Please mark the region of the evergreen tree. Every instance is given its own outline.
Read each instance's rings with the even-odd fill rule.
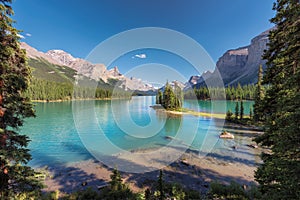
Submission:
[[[163,174],[162,170],[160,170],[160,172],[158,182],[158,186],[157,190],[159,191],[159,199],[162,200],[163,200],[165,196],[164,191],[163,175]]]
[[[253,115],[252,106],[251,108],[250,106],[249,117],[251,121],[253,117]]]
[[[10,5],[12,0],[1,0],[0,3],[0,59],[0,147],[0,198],[15,198],[20,193],[34,190],[39,188],[39,183],[34,177],[35,173],[34,170],[26,165],[31,158],[31,156],[27,147],[29,140],[27,136],[18,134],[17,132],[19,127],[23,125],[24,118],[34,116],[34,112],[29,99],[24,97],[24,93],[27,88],[29,83],[30,71],[27,65],[25,51],[20,49],[18,31],[13,26],[13,21],[11,18],[13,11]]]
[[[232,111],[229,109],[226,114],[225,120],[226,119],[228,121],[232,121],[233,117],[232,118],[233,114]]]
[[[175,85],[175,103],[174,107],[175,109],[180,108],[182,107],[183,103],[183,99],[184,99],[182,90],[181,89],[177,84],[176,82]]]
[[[168,82],[167,82],[165,86],[165,88],[163,94],[163,100],[162,104],[165,109],[170,109],[171,107],[171,91],[172,89]]]
[[[237,95],[236,93],[236,98],[241,100],[242,98],[243,100],[243,96],[244,92],[239,82],[236,89],[236,91]]]
[[[158,90],[156,98],[156,104],[162,104],[162,94],[161,90]]]
[[[243,101],[241,101],[240,106],[240,119],[242,120],[244,116],[244,110]]]
[[[122,190],[123,189],[123,185],[121,176],[119,171],[115,168],[113,171],[113,172],[110,176],[111,179],[110,184],[111,190],[114,191]]]
[[[235,120],[238,120],[239,112],[239,104],[237,100],[235,108]]]
[[[256,142],[260,143],[264,146],[270,147],[271,152],[262,154],[263,163],[257,170],[255,174],[255,178],[260,185],[260,189],[263,195],[263,199],[300,199],[300,125],[300,66],[299,67],[300,60],[300,5],[299,0],[278,0],[274,5],[273,9],[276,10],[276,16],[270,20],[276,25],[269,35],[269,47],[263,56],[267,61],[267,69],[262,83],[270,85],[268,89],[261,105],[266,113],[265,133],[256,139]]]
[[[258,80],[256,86],[255,100],[254,109],[254,119],[255,121],[259,121],[262,120],[263,114],[262,106],[261,106],[263,98],[264,98],[264,93],[262,85],[263,74],[263,70],[262,65],[259,66],[258,75]]]
[[[165,86],[165,88],[162,96],[162,106],[166,109],[168,110],[177,109],[181,107],[183,99],[183,95],[181,90],[177,85],[177,88],[175,84],[175,93],[173,90],[170,84],[167,82]]]
[[[145,191],[145,200],[151,200],[151,195],[152,197],[150,189],[148,187]]]

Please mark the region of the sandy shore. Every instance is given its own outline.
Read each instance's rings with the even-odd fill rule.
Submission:
[[[193,110],[185,109],[181,110],[183,111],[170,110],[166,110],[161,107],[162,106],[156,105],[151,107],[157,111],[155,112],[162,113],[169,115],[179,116],[186,115],[190,115],[202,117],[205,117],[219,119],[225,119],[225,114],[217,113],[199,112]]]
[[[252,148],[244,144],[237,147],[225,149],[229,153],[211,152],[205,156],[199,156],[198,152],[190,150],[186,151],[181,157],[163,168],[165,181],[170,182],[176,182],[182,184],[184,187],[200,191],[207,191],[210,181],[219,181],[227,184],[231,181],[235,181],[241,184],[249,185],[254,183],[254,172],[257,166],[260,162],[259,155],[263,149],[257,148]],[[92,160],[86,160],[81,162],[71,163],[66,166],[58,166],[46,169],[50,173],[45,180],[45,191],[54,191],[59,190],[63,193],[69,193],[75,190],[79,190],[88,187],[92,187],[96,189],[105,185],[109,182],[112,169],[105,166],[98,161]],[[153,185],[157,180],[159,172],[157,170],[144,173],[122,173],[123,180],[135,191],[143,191],[147,187]],[[240,127],[240,131],[237,127],[228,125],[227,130],[232,130],[236,136],[237,142],[242,139],[246,139],[250,144],[253,137],[261,132],[254,130],[248,130],[244,127]],[[143,150],[137,150],[128,160],[128,155],[124,154],[117,155],[119,159],[127,160],[134,165],[145,164],[146,158],[141,159],[138,153],[145,153],[154,149],[145,149]],[[241,155],[251,155],[251,159],[240,157],[234,157],[237,153]],[[155,159],[164,159],[158,157]]]

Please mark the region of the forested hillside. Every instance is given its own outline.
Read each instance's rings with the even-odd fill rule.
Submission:
[[[256,87],[255,85],[247,85],[241,86],[239,83],[236,87],[234,86],[229,86],[225,88],[219,88],[215,87],[215,88],[210,87],[206,87],[204,86],[197,89],[192,89],[185,91],[184,96],[185,99],[192,99],[205,100],[213,98],[216,99],[225,100],[223,99],[230,100],[254,100],[255,95]]]
[[[64,66],[57,65],[50,63],[42,58],[38,59],[29,58],[28,63],[32,71],[31,83],[29,87],[25,93],[27,97],[29,97],[34,100],[43,100],[47,101],[60,100],[83,99],[94,98],[98,98],[102,99],[111,98],[112,96],[115,84],[117,84],[118,80],[110,80],[106,83],[100,80],[98,82],[91,80],[84,76],[80,76],[81,81],[89,81],[91,85],[98,85],[97,88],[94,88],[74,86],[75,81],[75,77],[78,76],[76,71],[68,67]],[[114,92],[114,97],[124,98],[125,97],[127,98],[131,96],[129,92],[127,92],[122,89],[116,89]]]

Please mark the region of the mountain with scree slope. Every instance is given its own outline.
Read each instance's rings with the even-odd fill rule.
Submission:
[[[148,84],[143,83],[143,81],[139,79],[132,77],[128,78],[120,73],[118,67],[115,67],[109,70],[102,64],[94,64],[90,62],[80,58],[75,58],[70,54],[62,50],[51,50],[45,53],[39,51],[27,44],[23,42],[21,44],[21,48],[25,49],[27,53],[27,57],[29,58],[29,65],[34,68],[33,76],[44,79],[48,80],[49,79],[62,82],[67,80],[70,81],[74,81],[75,77],[82,76],[98,81],[103,81],[104,83],[113,85],[116,84],[120,87],[126,90],[135,90],[147,92],[148,91],[155,91],[154,87]],[[66,70],[69,71],[66,76]]]
[[[216,79],[218,72],[221,76],[225,86],[232,85],[236,85],[239,83],[242,85],[251,84],[255,84],[257,81],[257,76],[259,65],[263,65],[263,69],[266,69],[266,61],[262,59],[263,52],[267,48],[268,38],[270,29],[257,36],[252,39],[250,45],[243,47],[226,51],[219,59],[216,64],[216,68],[214,72],[206,72],[199,76],[192,76],[188,82],[190,86],[195,87],[199,87],[205,85],[205,80],[210,79]]]

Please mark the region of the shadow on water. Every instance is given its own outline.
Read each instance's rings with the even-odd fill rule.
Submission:
[[[237,157],[226,155],[222,155],[219,153],[213,152],[212,152],[205,154],[206,157],[210,157],[215,158],[221,161],[228,163],[234,163],[245,164],[251,166],[257,166],[258,163],[256,161],[244,158]],[[173,146],[169,145],[168,148],[172,148],[177,151],[185,152],[191,154],[192,154],[197,157],[202,154],[201,153],[199,150],[189,149],[184,148],[186,147],[182,147],[171,145]],[[245,154],[249,156],[250,157],[254,157],[259,155],[243,151],[237,150],[232,150],[232,153],[235,154]],[[164,147],[163,145],[159,144],[156,145]]]
[[[49,185],[47,191],[53,191],[58,189],[64,192],[69,193],[73,191],[84,189],[87,187],[97,188],[102,185],[107,184],[112,169],[106,166],[100,162],[95,160],[89,152],[83,146],[69,142],[63,142],[62,145],[66,151],[74,153],[75,157],[80,154],[81,157],[73,161],[82,161],[77,165],[68,165],[63,162],[58,162],[54,161],[53,165],[49,165],[48,170],[52,173],[52,178],[48,178],[45,183]],[[225,183],[229,183],[232,180],[242,184],[251,184],[252,182],[247,180],[242,177],[230,176],[223,175],[213,170],[201,168],[202,167],[188,164],[181,163],[180,161],[176,161],[163,169],[165,181],[170,182],[176,182],[182,184],[184,187],[201,191],[207,190],[208,186],[208,180],[218,180]],[[153,186],[156,182],[158,178],[159,170],[140,174],[136,173],[121,173],[123,177],[125,177],[127,182],[140,188],[146,186]],[[256,162],[245,159],[214,153],[210,153],[207,157],[213,157],[226,162],[233,162],[245,164],[252,166],[256,166]],[[123,159],[118,159],[118,164],[119,168],[146,168],[142,166],[134,162]],[[182,119],[178,119],[170,120],[166,125],[167,132],[173,133],[173,131],[178,129],[178,123],[176,123]],[[38,158],[42,158],[51,162],[53,157],[45,154],[42,152],[35,152]],[[91,166],[84,166],[85,162],[89,162],[98,169],[91,170],[87,168]],[[185,152],[186,149],[182,147],[168,146],[170,148]],[[200,151],[188,149],[186,152],[198,155]],[[106,157],[102,155],[105,161],[111,159],[111,157]],[[112,162],[109,166],[115,166]],[[249,152],[241,152],[245,154]]]
[[[226,155],[222,155],[218,153],[210,153],[206,156],[210,157],[215,158],[221,161],[229,163],[236,163],[245,164],[249,166],[257,166],[257,163],[254,161],[248,159],[235,157],[230,156]]]
[[[73,166],[69,166],[63,163],[56,162],[56,163],[49,166],[38,166],[40,167],[36,170],[42,169],[42,170],[46,169],[50,175],[46,177],[46,178],[44,182],[45,187],[44,190],[47,191],[54,191],[58,190],[65,193],[70,193],[75,191],[84,189],[85,187],[89,187],[89,186],[96,189],[97,187],[106,183],[103,179],[97,177],[95,174],[84,171],[84,168],[81,168]],[[47,155],[46,155],[42,155],[40,156],[47,157]],[[50,158],[47,159],[51,159],[51,156]]]
[[[101,186],[108,184],[112,169],[106,166],[100,162],[95,160],[90,160],[77,163],[77,165],[68,165],[61,163],[57,163],[48,167],[47,169],[53,176],[48,177],[45,183],[48,184],[48,188],[44,189],[47,191],[52,191],[59,190],[63,192],[69,193],[90,187],[97,189]],[[217,180],[227,184],[231,181],[235,181],[241,184],[249,185],[253,182],[247,180],[242,177],[236,177],[223,175],[215,171],[208,169],[204,169],[198,166],[180,162],[181,161],[175,161],[163,169],[164,173],[164,180],[167,182],[175,182],[181,184],[186,188],[193,189],[202,192],[207,191],[209,185],[208,180]],[[156,183],[158,178],[159,170],[154,170],[154,171],[143,173],[131,173],[121,172],[127,183],[132,184],[136,187],[142,188],[148,186],[154,186]],[[130,161],[123,159],[118,159],[118,166],[136,168],[146,167]],[[210,154],[209,156],[215,157],[219,159],[230,160],[243,163],[248,162],[245,160],[236,160],[229,157],[225,157],[217,154]],[[47,155],[41,155],[39,156],[47,157]],[[94,166],[95,169],[89,169]],[[195,153],[198,151],[192,151]],[[105,158],[109,159],[110,157]]]

